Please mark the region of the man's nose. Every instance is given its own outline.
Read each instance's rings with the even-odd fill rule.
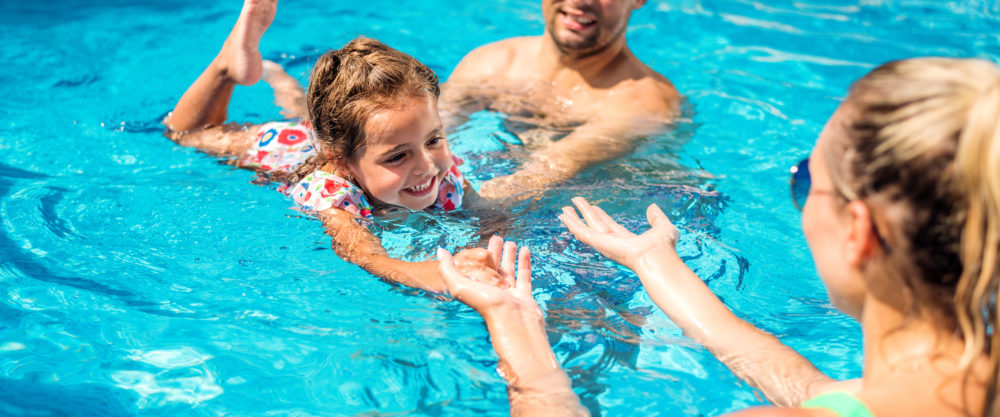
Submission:
[[[587,11],[591,11],[596,3],[597,0],[566,0],[565,3],[569,6],[579,10]]]

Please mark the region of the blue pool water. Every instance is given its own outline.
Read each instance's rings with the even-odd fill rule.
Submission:
[[[386,284],[334,256],[317,221],[300,215],[280,193],[248,183],[254,176],[164,139],[158,122],[217,51],[239,11],[239,2],[214,0],[70,1],[0,1],[0,233],[0,416],[169,416],[506,415],[506,395],[481,318],[464,306]],[[738,315],[774,333],[837,379],[860,375],[860,332],[856,324],[831,306],[812,266],[787,189],[787,167],[805,155],[850,82],[885,60],[924,55],[1000,57],[1000,11],[994,1],[782,0],[650,0],[634,17],[628,37],[636,54],[675,83],[689,99],[689,114],[672,132],[643,141],[632,155],[601,165],[542,198],[515,208],[504,234],[534,249],[537,268],[535,294],[547,312],[551,342],[585,404],[596,415],[708,416],[763,403],[761,396],[678,330],[651,302],[634,276],[579,245],[558,223],[554,213],[575,194],[598,202],[632,228],[641,228],[645,205],[656,201],[683,230],[680,253]],[[420,58],[445,78],[465,52],[488,41],[541,33],[542,21],[536,0],[361,2],[284,0],[261,48],[265,57],[280,62],[304,83],[313,58],[362,33]],[[382,233],[391,253],[413,259],[428,257],[439,244],[452,249],[472,244],[480,221],[472,214],[432,217],[415,214]],[[510,168],[518,147],[508,144],[502,114],[480,113],[451,135],[456,152],[467,160],[466,171],[477,182]],[[229,115],[238,122],[260,122],[280,117],[264,84],[238,88]]]

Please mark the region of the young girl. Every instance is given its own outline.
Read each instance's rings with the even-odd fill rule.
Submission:
[[[401,284],[435,292],[444,289],[434,262],[407,262],[390,258],[380,243],[364,224],[383,208],[400,207],[412,210],[454,210],[461,207],[470,190],[457,166],[462,162],[451,154],[437,110],[439,87],[436,75],[422,63],[375,40],[360,37],[318,59],[312,72],[305,111],[301,108],[301,91],[296,81],[273,63],[262,63],[258,42],[274,18],[277,0],[246,0],[237,22],[218,55],[191,86],[165,120],[169,136],[181,145],[195,147],[215,155],[234,158],[236,166],[259,171],[264,177],[284,183],[279,190],[293,198],[302,209],[316,214],[332,239],[336,254],[373,274]],[[263,76],[275,90],[276,99],[286,116],[308,115],[307,120],[267,123],[256,127],[225,124],[229,99],[236,84],[252,85]]]

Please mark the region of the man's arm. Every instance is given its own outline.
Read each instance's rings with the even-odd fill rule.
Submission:
[[[670,119],[658,117],[631,117],[624,116],[607,118],[591,121],[577,128],[570,134],[531,154],[530,159],[523,164],[520,169],[512,174],[494,178],[484,182],[479,192],[482,197],[493,199],[500,199],[524,193],[529,190],[534,191],[543,190],[574,177],[580,172],[599,163],[617,158],[632,151],[637,138],[663,132],[667,127]]]

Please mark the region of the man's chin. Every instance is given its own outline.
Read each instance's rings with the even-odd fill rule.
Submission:
[[[565,35],[561,36],[557,35],[550,36],[559,50],[566,54],[576,56],[584,56],[591,55],[599,50],[596,39],[586,38],[580,38],[573,35]]]

